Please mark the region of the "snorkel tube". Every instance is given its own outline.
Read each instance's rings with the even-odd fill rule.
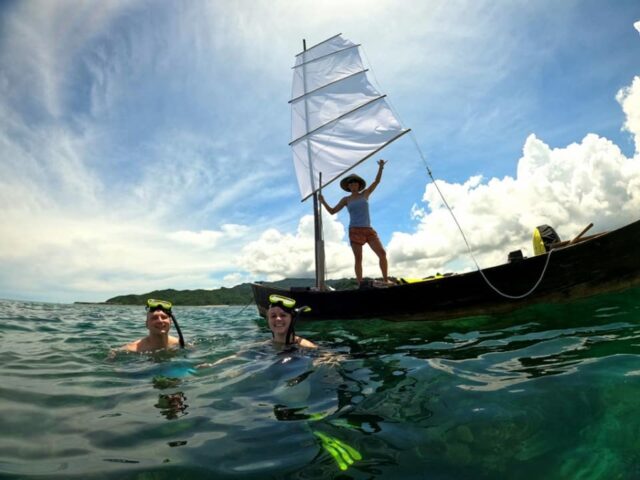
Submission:
[[[185,346],[184,338],[179,325],[175,317],[171,311],[168,312],[176,328],[176,330],[178,334],[180,347],[184,350]]]
[[[295,342],[295,324],[302,313],[311,311],[311,308],[307,306],[301,306],[292,310],[292,319],[286,335],[286,345],[289,345]]]

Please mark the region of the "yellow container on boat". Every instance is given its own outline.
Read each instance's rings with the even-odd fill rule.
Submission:
[[[547,225],[540,225],[534,229],[533,236],[533,246],[534,254],[537,255],[543,254],[547,252],[551,249],[552,245],[561,241],[561,239],[554,229]]]
[[[544,243],[543,243],[541,235],[538,228],[535,228],[533,232],[533,245],[534,255],[538,255],[542,254],[546,252],[546,249]]]
[[[399,278],[400,283],[403,284],[409,284],[422,282],[444,278],[444,275],[438,273],[433,276],[428,277],[424,278],[415,278],[403,277]]]

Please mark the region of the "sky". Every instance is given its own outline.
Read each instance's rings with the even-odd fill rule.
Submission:
[[[311,202],[301,202],[289,146],[292,67],[305,39],[309,47],[338,33],[361,45],[373,79],[411,133],[379,153],[387,162],[382,181],[370,199],[371,219],[387,251],[391,276],[417,277],[476,268],[459,231],[427,173],[427,166],[462,228],[480,267],[502,264],[513,249],[532,256],[531,235],[536,225],[551,224],[563,239],[570,239],[593,221],[592,233],[613,229],[640,218],[640,7],[638,0],[470,0],[375,0],[323,0],[153,1],[7,0],[0,2],[0,298],[54,302],[103,301],[114,296],[166,288],[209,289],[252,281],[314,276],[313,226]],[[346,211],[333,216],[323,213],[328,278],[353,277],[353,257],[348,243]],[[364,276],[379,276],[376,255],[365,249]],[[375,175],[377,156],[355,170],[370,182]],[[334,205],[344,193],[333,184],[323,194]]]

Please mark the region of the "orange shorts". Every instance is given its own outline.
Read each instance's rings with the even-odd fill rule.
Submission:
[[[367,243],[373,239],[378,238],[376,231],[370,227],[350,227],[349,230],[349,234],[350,244],[363,245]]]

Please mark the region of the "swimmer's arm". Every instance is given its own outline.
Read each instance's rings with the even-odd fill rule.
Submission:
[[[307,348],[317,349],[318,345],[312,342],[311,341],[301,337],[298,337],[298,345],[302,347]]]
[[[143,339],[140,339],[135,341],[121,346],[110,350],[110,351],[107,357],[110,360],[116,357],[118,353],[127,352],[139,352],[140,344]]]
[[[234,355],[227,356],[210,363],[204,363],[196,365],[194,368],[199,369],[207,368],[211,368],[217,365],[224,363],[233,359],[237,358],[239,356],[236,354],[232,354]]]
[[[194,368],[199,369],[206,368],[210,368],[218,365],[238,358],[246,352],[247,348],[242,348],[241,350],[235,353],[225,357],[219,359],[213,362],[209,362],[196,365]]]

